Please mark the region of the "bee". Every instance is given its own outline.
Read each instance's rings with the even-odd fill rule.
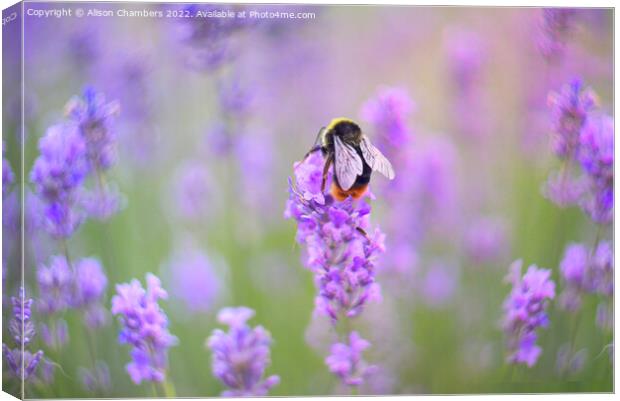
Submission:
[[[315,144],[305,156],[304,160],[311,154],[320,150],[325,158],[325,162],[323,170],[321,189],[324,193],[327,175],[332,164],[334,168],[333,181],[329,191],[336,200],[342,201],[349,196],[355,199],[362,197],[366,192],[369,184],[372,171],[377,171],[389,179],[394,179],[395,175],[392,165],[389,161],[370,141],[363,133],[358,124],[348,118],[337,118],[332,120],[328,126],[321,129],[318,134]]]

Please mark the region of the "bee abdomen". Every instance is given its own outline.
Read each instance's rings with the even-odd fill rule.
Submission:
[[[358,199],[362,197],[366,193],[368,186],[368,182],[358,184],[357,182],[348,190],[343,190],[337,183],[333,182],[331,188],[330,193],[336,200],[341,201],[345,200],[346,198],[350,196],[354,199]]]

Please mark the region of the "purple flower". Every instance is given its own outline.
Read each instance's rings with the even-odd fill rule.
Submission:
[[[588,178],[589,189],[588,194],[582,205],[584,209],[596,223],[609,224],[613,218],[613,188],[614,174],[613,170],[614,154],[614,123],[613,118],[606,116],[598,116],[594,118],[589,118],[581,131],[579,153],[579,161]]]
[[[551,271],[546,269],[540,269],[535,265],[531,265],[525,275],[521,277],[522,260],[518,260],[511,265],[509,275],[507,279],[513,286],[512,290],[504,302],[503,308],[504,312],[503,328],[507,341],[508,354],[507,361],[511,363],[523,363],[530,367],[535,365],[542,350],[536,343],[537,336],[536,331],[539,327],[548,327],[548,319],[546,312],[548,300],[555,298],[555,283],[550,279]]]
[[[601,241],[594,253],[592,263],[592,280],[591,289],[601,295],[612,298],[614,289],[614,265],[613,248],[609,241]]]
[[[67,324],[64,319],[58,319],[53,322],[51,326],[43,323],[40,326],[40,336],[45,344],[49,347],[58,350],[65,346],[69,340],[69,333]]]
[[[79,368],[78,373],[83,386],[87,391],[94,392],[108,390],[111,386],[111,381],[109,369],[106,363],[98,360],[96,364],[92,369],[88,369],[81,367]]]
[[[547,181],[543,186],[542,191],[544,196],[560,207],[565,207],[577,204],[583,196],[587,188],[587,182],[578,177],[576,178],[570,176],[566,170],[560,170],[562,171],[551,172],[548,177]]]
[[[2,344],[3,355],[10,375],[19,380],[26,380],[30,379],[37,369],[43,357],[44,353],[40,350],[33,354],[24,348],[28,346],[32,340],[35,334],[35,328],[34,324],[31,320],[31,307],[33,300],[25,297],[25,292],[23,288],[19,289],[18,297],[11,297],[11,301],[13,308],[13,312],[9,324],[9,332],[16,346],[13,350],[5,343]]]
[[[55,237],[66,238],[72,235],[84,219],[81,213],[75,209],[77,198],[76,194],[88,171],[88,167],[85,161],[86,146],[76,127],[66,124],[59,124],[49,128],[44,136],[39,141],[39,149],[41,153],[35,162],[30,175],[31,180],[35,186],[36,192],[45,204],[44,209],[46,228]]]
[[[177,37],[187,49],[186,60],[188,66],[200,71],[213,72],[217,70],[233,59],[236,55],[236,50],[229,39],[237,32],[249,24],[244,19],[236,18],[181,18],[177,28]],[[191,15],[195,15],[199,11],[206,15],[210,12],[221,11],[222,7],[218,5],[200,4],[191,4],[177,11]]]
[[[562,260],[560,264],[560,270],[564,279],[571,284],[582,288],[585,286],[584,279],[585,279],[588,267],[588,261],[589,257],[587,248],[581,244],[570,244],[566,249]]]
[[[589,115],[594,109],[597,103],[597,98],[595,93],[589,88],[584,88],[582,81],[579,79],[575,79],[571,82],[563,86],[559,92],[551,92],[548,96],[548,104],[551,110],[553,131],[552,144],[554,153],[561,159],[574,159],[577,155],[580,142],[580,135],[582,128],[586,122]]]
[[[104,222],[124,207],[125,198],[115,185],[111,185],[103,181],[105,177],[101,176],[97,178],[101,181],[99,187],[91,191],[83,191],[81,198],[81,205],[88,214],[91,217]]]
[[[215,192],[214,183],[208,170],[203,163],[196,161],[187,161],[178,167],[174,175],[172,193],[175,208],[180,217],[191,220],[208,215],[218,209],[217,197],[213,196]]]
[[[250,396],[265,396],[271,388],[279,383],[279,376],[274,375],[262,380],[266,369],[270,362],[270,352],[271,338],[269,333],[261,325],[253,328],[248,325],[246,321],[254,316],[254,311],[246,307],[238,307],[236,308],[224,308],[218,314],[218,322],[229,326],[228,332],[218,329],[214,330],[212,334],[208,339],[206,345],[212,352],[212,368],[214,376],[222,382],[228,389],[220,394],[225,397]]]
[[[239,79],[237,76],[236,78],[227,83],[220,82],[218,86],[218,99],[220,104],[220,108],[228,115],[232,115],[238,118],[242,118],[248,115],[252,105],[254,94],[241,84]]]
[[[117,293],[112,299],[112,313],[118,316],[122,327],[119,337],[120,344],[130,344],[133,348],[131,352],[132,361],[126,365],[126,369],[134,383],[138,384],[144,381],[162,382],[165,378],[168,348],[177,344],[178,340],[168,330],[168,318],[158,303],[158,299],[167,299],[167,292],[161,287],[159,279],[149,272],[146,277],[147,289],[143,288],[138,280],[134,279],[129,283],[118,284],[116,287]]]
[[[579,373],[583,369],[587,354],[587,349],[582,349],[576,352],[572,351],[570,343],[564,343],[558,350],[556,362],[556,368],[559,374],[565,374],[567,373],[572,374]]]
[[[586,173],[596,179],[600,179],[606,181],[613,180],[614,144],[614,121],[612,117],[605,115],[601,115],[593,118],[589,118],[582,129],[580,139],[580,148],[579,159],[583,168]]]
[[[97,259],[91,258],[85,258],[77,262],[74,277],[74,290],[73,307],[77,308],[82,310],[85,322],[87,327],[94,329],[104,326],[107,322],[108,314],[102,303],[107,285],[107,278],[101,264]]]
[[[254,132],[239,136],[236,140],[236,147],[235,149],[241,173],[241,185],[243,186],[244,200],[247,206],[253,208],[263,214],[273,209],[273,185],[270,178],[274,176],[274,146],[272,139],[268,137],[265,133],[258,132]],[[260,181],[261,185],[257,185]]]
[[[11,297],[11,302],[13,310],[13,313],[9,322],[9,332],[15,343],[26,346],[31,342],[35,334],[35,326],[31,320],[32,312],[31,308],[33,301],[32,299],[25,298],[25,292],[23,288],[20,288],[18,297]]]
[[[455,83],[459,93],[467,95],[474,87],[478,82],[481,71],[486,60],[486,50],[481,37],[476,32],[459,29],[447,33],[446,50],[448,58],[451,76]]]
[[[119,106],[117,102],[106,103],[105,96],[101,93],[96,92],[93,88],[89,87],[85,89],[82,97],[73,97],[66,106],[66,114],[70,121],[77,126],[80,133],[86,145],[86,158],[91,170],[105,170],[111,167],[115,161],[117,152],[116,145],[116,133],[113,127],[114,118],[119,114]]]
[[[574,21],[576,10],[568,8],[543,8],[539,23],[540,29],[538,36],[538,48],[542,55],[549,61],[555,61],[561,58],[564,54],[567,40],[569,35],[573,29]]]
[[[613,294],[613,255],[610,243],[606,241],[602,241],[595,250],[591,250],[583,244],[571,244],[566,248],[563,259],[560,264],[560,269],[565,283],[565,288],[560,297],[560,305],[565,309],[571,311],[575,311],[579,309],[581,305],[581,299],[584,294],[599,294],[605,297],[611,297]]]
[[[192,312],[205,312],[210,310],[216,301],[222,290],[222,284],[220,279],[214,270],[213,263],[206,254],[199,250],[195,249],[184,249],[174,254],[170,263],[171,289],[177,298],[183,300],[187,308]]]
[[[402,88],[392,88],[387,87],[379,89],[375,97],[367,101],[363,106],[361,112],[362,119],[372,125],[376,134],[378,147],[385,152],[388,157],[393,150],[403,146],[410,140],[410,131],[407,125],[407,120],[411,114],[415,111],[415,105],[409,96],[406,90]]]
[[[446,49],[448,60],[449,74],[454,88],[453,109],[453,115],[458,131],[474,139],[479,138],[488,133],[488,113],[485,112],[485,108],[483,91],[480,85],[484,66],[487,56],[484,42],[476,32],[462,29],[449,30],[446,40]]]
[[[321,193],[320,182],[323,166],[323,157],[317,153],[302,163],[295,166],[296,185],[289,181],[290,194],[285,213],[285,217],[294,219],[298,222],[297,241],[305,246],[306,256],[305,264],[313,272],[318,292],[315,301],[315,312],[329,316],[335,324],[339,319],[357,316],[363,309],[366,303],[378,299],[380,295],[380,287],[375,281],[375,260],[384,250],[384,234],[378,229],[365,236],[360,230],[368,232],[370,228],[369,219],[371,208],[365,201],[354,202],[351,198],[341,202],[335,202],[331,195]]]
[[[338,377],[345,384],[349,386],[360,386],[368,376],[374,371],[375,367],[367,364],[362,358],[362,354],[371,344],[362,338],[355,330],[349,334],[348,343],[337,343],[332,345],[330,355],[324,360],[330,371]]]
[[[23,379],[26,380],[30,379],[37,369],[42,359],[44,354],[42,350],[40,350],[33,354],[29,351],[26,350],[22,353],[20,346],[11,350],[4,342],[2,345],[4,357],[7,365],[9,368],[9,373],[14,377],[22,381],[22,373],[23,371]],[[25,368],[22,370],[22,366]],[[22,355],[23,357],[23,363],[22,360]]]
[[[458,283],[458,273],[454,266],[447,266],[440,262],[435,262],[429,269],[424,277],[421,290],[424,302],[428,305],[435,308],[441,307],[448,303],[454,296]]]
[[[4,158],[4,153],[5,149],[4,142],[2,144],[3,146],[2,151],[3,149],[2,172],[2,192],[4,199],[9,192],[10,186],[14,183],[14,174],[10,164],[7,159]]]
[[[48,265],[40,265],[37,271],[37,280],[39,288],[39,297],[38,308],[41,313],[50,315],[66,309],[70,307],[72,302],[73,274],[67,260],[64,256],[57,255],[52,257]]]
[[[107,278],[100,262],[94,258],[83,258],[76,264],[75,275],[75,295],[73,299],[73,305],[76,307],[83,307],[101,301],[107,286]]]
[[[475,221],[466,229],[465,236],[465,250],[467,255],[474,263],[478,264],[490,262],[496,260],[505,253],[507,245],[506,231],[504,223],[498,219],[488,218],[482,218]]]

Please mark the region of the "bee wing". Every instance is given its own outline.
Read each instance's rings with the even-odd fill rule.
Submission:
[[[355,181],[358,175],[361,175],[363,171],[363,164],[361,158],[354,148],[346,144],[336,135],[334,135],[335,153],[335,171],[338,183],[343,190],[347,190],[351,188]]]
[[[389,160],[371,143],[369,139],[364,136],[361,141],[360,146],[363,156],[368,165],[375,171],[379,172],[386,177],[391,180],[395,178],[395,173],[391,164]]]

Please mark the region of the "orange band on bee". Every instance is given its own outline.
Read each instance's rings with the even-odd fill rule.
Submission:
[[[345,200],[346,198],[350,196],[354,199],[358,199],[362,197],[366,192],[369,184],[355,185],[350,189],[345,191],[336,184],[332,182],[330,193],[336,200],[341,201]]]

